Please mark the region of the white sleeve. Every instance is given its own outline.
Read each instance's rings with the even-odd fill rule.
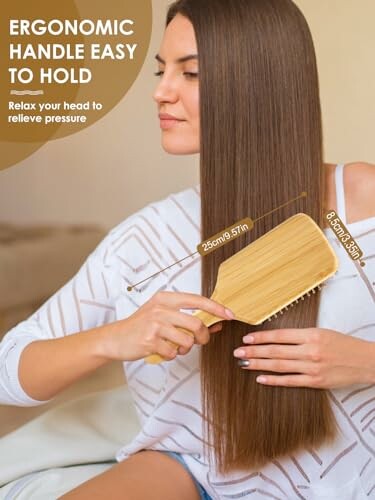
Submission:
[[[36,400],[28,396],[21,386],[18,375],[19,359],[24,348],[30,343],[36,340],[56,338],[86,330],[113,321],[115,317],[115,299],[119,292],[118,275],[116,271],[116,259],[112,252],[114,228],[107,235],[92,253],[88,257],[75,276],[43,304],[36,312],[7,332],[0,343],[0,404],[5,404],[19,406],[37,406],[48,402]]]

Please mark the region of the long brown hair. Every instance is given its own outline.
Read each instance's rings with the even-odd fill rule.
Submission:
[[[316,58],[311,34],[304,16],[291,0],[180,0],[169,6],[166,25],[179,13],[190,20],[195,30],[198,52],[200,104],[200,152],[201,240],[206,239],[245,217],[256,218],[307,191],[307,197],[286,206],[255,223],[253,229],[202,258],[202,295],[210,297],[214,289],[220,263],[295,213],[303,211],[323,227],[323,204],[325,192],[321,109]],[[243,344],[242,336],[251,331],[285,328],[315,327],[321,293],[315,293],[272,321],[254,327],[238,321],[223,322],[222,332],[211,336],[209,343],[201,347],[201,382],[205,436],[211,449],[204,447],[209,460],[213,449],[217,468],[221,473],[261,466],[270,461],[304,448],[315,447],[334,438],[337,431],[336,422],[325,389],[262,386],[255,381],[260,372],[240,369],[232,351]]]

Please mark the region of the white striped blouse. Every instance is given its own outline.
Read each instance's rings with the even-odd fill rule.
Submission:
[[[352,499],[375,498],[375,386],[363,384],[329,391],[330,400],[342,432],[333,446],[307,450],[270,463],[261,469],[234,473],[222,477],[208,465],[208,457],[203,456],[199,355],[200,346],[195,344],[188,354],[157,365],[144,364],[144,360],[124,362],[124,370],[141,425],[139,433],[116,453],[116,459],[120,462],[141,449],[168,450],[181,453],[192,473],[214,499],[228,498],[275,499]],[[45,403],[30,398],[21,387],[18,377],[18,363],[21,352],[28,343],[37,339],[57,338],[128,317],[160,290],[200,293],[201,256],[195,251],[200,239],[200,193],[198,185],[152,203],[130,216],[111,231],[88,258],[76,275],[29,318],[10,330],[0,343],[0,403],[29,406]],[[339,271],[323,285],[317,326],[330,329],[371,341],[375,340],[375,216],[351,224],[345,223],[364,253],[364,268],[350,258],[330,229],[324,230],[339,259]],[[336,190],[339,216],[346,222],[342,172],[343,166],[336,167]],[[127,286],[139,282],[190,254],[194,255],[147,280],[130,293]]]

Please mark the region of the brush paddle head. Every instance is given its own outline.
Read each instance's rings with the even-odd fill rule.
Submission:
[[[283,222],[220,264],[216,284],[212,298],[232,310],[238,320],[254,325],[258,325],[296,301],[308,294],[337,271],[338,265],[338,260],[335,253],[323,232],[311,217],[303,213],[298,213]]]

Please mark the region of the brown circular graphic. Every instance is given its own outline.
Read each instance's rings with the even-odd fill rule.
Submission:
[[[0,170],[15,164],[39,149],[45,142],[75,133],[91,125],[110,111],[124,96],[134,82],[144,62],[150,42],[152,26],[152,0],[108,0],[104,2],[88,2],[84,0],[57,2],[47,2],[40,0],[14,2],[7,0],[2,4],[0,49],[2,54],[9,55],[0,59],[0,141],[3,154],[0,159]]]

